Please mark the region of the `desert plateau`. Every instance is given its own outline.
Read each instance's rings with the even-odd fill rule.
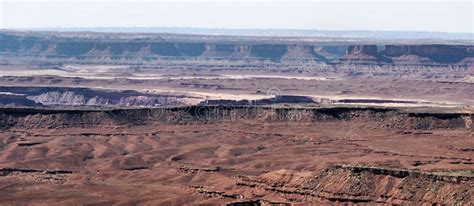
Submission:
[[[420,205],[474,205],[474,45],[472,40],[335,38],[329,37],[279,37],[141,33],[73,32],[0,30],[0,205],[320,205]]]

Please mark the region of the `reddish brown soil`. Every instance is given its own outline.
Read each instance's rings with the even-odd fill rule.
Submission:
[[[176,35],[170,34],[141,36],[118,34],[98,34],[23,32],[1,32],[0,38],[0,205],[225,205],[309,205],[332,204],[427,204],[472,205],[474,201],[474,70],[472,42],[433,40],[361,40],[278,38]],[[220,104],[245,99],[263,99],[267,102],[285,96],[294,101],[284,101],[249,107]]]
[[[20,114],[21,120],[0,132],[0,168],[4,168],[0,175],[0,203],[5,204],[36,203],[65,205],[70,204],[116,204],[131,205],[135,204],[154,205],[185,204],[222,204],[249,201],[310,204],[325,202],[434,203],[473,203],[474,144],[472,126],[467,122],[448,126],[438,123],[446,120],[441,119],[430,129],[416,129],[401,126],[389,128],[385,126],[386,120],[373,120],[364,117],[340,119],[285,121],[254,118],[246,118],[231,120],[179,122],[175,123],[159,121],[134,126],[102,120],[103,124],[79,126],[48,127],[54,119],[54,115],[32,114],[25,116]],[[355,165],[365,165],[388,169],[381,172],[364,169],[351,169]],[[44,123],[28,129],[24,122],[34,123],[40,118]],[[400,175],[396,168],[407,168],[408,176]],[[335,164],[353,165],[348,168],[331,167]],[[422,170],[427,173],[418,174],[414,169]],[[18,117],[3,116],[4,120]],[[65,116],[55,115],[59,119]],[[24,171],[32,168],[36,171]]]

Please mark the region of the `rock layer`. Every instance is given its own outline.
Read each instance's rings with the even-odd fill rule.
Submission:
[[[214,41],[211,36],[206,40],[176,40],[180,38],[168,40],[159,37],[147,39],[131,38],[116,39],[106,35],[100,38],[90,35],[82,36],[46,35],[14,33],[0,33],[0,56],[40,59],[66,59],[85,60],[98,62],[106,60],[124,60],[147,61],[161,59],[195,59],[260,60],[283,61],[308,61],[326,64],[358,64],[377,65],[381,64],[424,65],[430,66],[437,65],[459,65],[468,66],[473,64],[474,52],[474,45],[429,44],[388,45],[384,44],[362,44],[331,42],[288,42],[276,40],[268,42],[236,42]]]
[[[277,193],[288,198],[299,199],[315,199],[319,201],[329,200],[332,202],[356,203],[409,204],[470,204],[473,200],[473,192],[471,187],[474,182],[474,177],[470,176],[462,176],[402,169],[395,169],[379,167],[354,165],[336,165],[321,172],[310,175],[300,175],[283,171],[272,172],[255,177],[241,177],[237,183],[239,186],[246,187],[258,188]]]
[[[3,98],[0,102],[0,104],[6,105],[11,104],[8,102],[14,103],[18,106],[25,106],[30,107],[42,105],[51,106],[123,106],[130,107],[145,106],[180,105],[184,105],[192,103],[197,103],[204,100],[200,97],[175,94],[158,94],[144,93],[132,90],[113,90],[97,89],[79,88],[57,87],[0,87],[0,92],[7,91],[11,93],[7,98]],[[20,102],[19,98],[25,99]],[[13,96],[16,100],[14,101]]]
[[[136,125],[152,123],[179,124],[184,124],[208,122],[249,120],[266,122],[285,121],[309,122],[328,121],[347,121],[351,120],[372,121],[381,128],[396,129],[419,129],[423,130],[444,128],[459,129],[472,129],[472,114],[466,113],[437,113],[407,112],[395,109],[353,108],[318,108],[308,109],[286,108],[231,106],[189,106],[184,107],[128,109],[86,110],[34,109],[6,109],[0,110],[0,128],[9,128],[13,127],[28,128],[83,127],[95,127],[99,125]]]

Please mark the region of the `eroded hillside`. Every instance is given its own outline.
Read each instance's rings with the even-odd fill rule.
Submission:
[[[252,107],[195,106],[146,109],[2,109],[0,113],[0,182],[2,186],[2,203],[86,204],[226,204],[233,205],[246,203],[265,204],[275,203],[288,204],[293,203],[305,205],[326,203],[453,204],[470,204],[473,200],[473,174],[472,113],[459,111],[428,111],[424,109],[372,108],[343,107],[339,108],[299,108],[266,106]]]
[[[473,125],[474,99],[474,48],[470,40],[406,39],[402,40],[334,38],[212,36],[171,34],[4,31],[0,31],[0,204],[94,205],[273,205],[370,204],[431,204],[468,205],[474,203],[474,129]]]

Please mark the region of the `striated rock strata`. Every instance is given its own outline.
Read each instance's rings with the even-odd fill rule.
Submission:
[[[357,44],[357,42],[339,42],[335,41],[325,42],[311,42],[301,41],[289,42],[281,40],[249,41],[238,41],[239,37],[229,37],[229,41],[215,40],[211,37],[206,40],[189,37],[166,39],[157,34],[154,38],[138,38],[133,36],[126,38],[113,38],[113,34],[93,35],[78,35],[74,36],[57,33],[53,34],[4,32],[0,34],[0,56],[11,58],[27,58],[42,61],[46,59],[75,60],[85,60],[97,63],[105,61],[133,61],[138,62],[162,59],[203,59],[226,60],[258,60],[312,62],[327,64],[344,64],[377,65],[383,64],[394,65],[412,65],[421,66],[454,65],[468,66],[473,65],[474,57],[474,46],[467,44],[462,45],[456,44],[431,44],[427,43],[419,44]]]

